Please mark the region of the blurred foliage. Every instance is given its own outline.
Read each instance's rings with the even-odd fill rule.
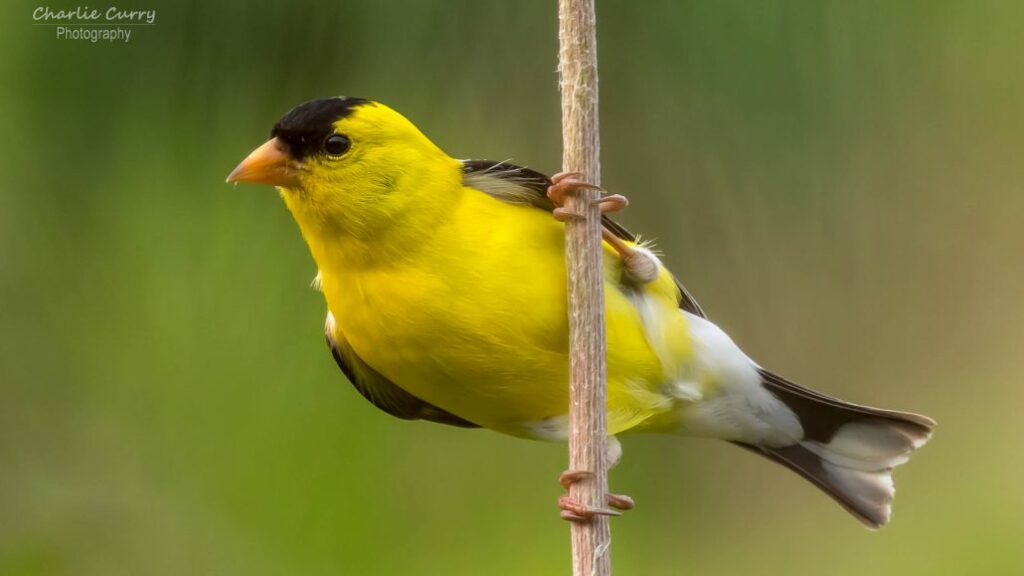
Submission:
[[[558,169],[560,156],[554,4],[493,1],[155,2],[157,26],[137,28],[127,45],[55,40],[53,28],[31,26],[32,3],[15,0],[0,6],[0,119],[4,182],[0,193],[0,574],[565,574],[569,563],[567,528],[554,510],[565,447],[391,419],[362,400],[338,372],[322,342],[323,299],[307,288],[315,269],[289,216],[269,189],[223,185],[225,175],[291,106],[314,97],[343,94],[375,98],[402,110],[454,157],[510,158],[546,172]],[[795,379],[851,400],[922,411],[941,422],[936,439],[899,473],[895,522],[871,534],[795,475],[721,443],[661,437],[626,437],[626,457],[611,479],[616,489],[636,496],[639,509],[614,522],[614,561],[621,574],[1007,574],[1024,572],[1021,443],[1024,363],[1022,186],[1024,3],[999,2],[601,1],[598,6],[605,185],[633,197],[624,223],[657,240],[668,261],[718,322],[760,361]]]

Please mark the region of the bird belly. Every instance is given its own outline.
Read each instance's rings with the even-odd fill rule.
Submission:
[[[361,358],[376,370],[413,395],[479,425],[512,433],[524,423],[543,420],[565,414],[567,406],[567,358],[564,351],[548,349],[542,342],[553,338],[559,328],[555,326],[539,331],[534,329],[545,312],[535,308],[515,316],[510,308],[468,312],[469,303],[446,297],[439,303],[437,287],[429,288],[430,278],[415,279],[405,272],[401,279],[367,278],[361,282],[362,290],[332,298],[331,309],[337,319],[338,328]]]
[[[448,242],[440,232],[431,251],[401,266],[389,266],[346,273],[344,282],[324,286],[328,304],[344,337],[366,363],[408,392],[451,413],[482,426],[513,435],[550,440],[565,438],[565,420],[568,409],[568,332],[563,235],[547,214],[537,214],[543,221],[529,226],[529,234],[508,223],[510,219],[493,218],[487,233],[474,236],[474,228],[463,229],[457,241]],[[663,383],[660,361],[647,342],[638,312],[612,282],[606,282],[609,430],[612,434],[635,426],[654,414],[669,409],[667,399],[657,390]],[[532,217],[535,210],[525,207],[524,217]]]

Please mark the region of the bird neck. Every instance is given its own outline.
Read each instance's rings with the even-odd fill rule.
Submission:
[[[390,182],[388,191],[366,190],[357,196],[368,200],[348,206],[330,207],[297,199],[289,191],[283,194],[286,204],[297,222],[311,252],[321,271],[343,274],[366,268],[375,268],[409,260],[427,244],[438,228],[442,226],[463,192],[461,168],[457,160],[441,163],[423,163],[398,175]],[[379,182],[367,182],[366,186],[379,186]]]

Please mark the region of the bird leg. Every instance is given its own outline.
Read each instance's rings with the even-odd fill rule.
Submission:
[[[580,179],[581,174],[573,172],[561,172],[552,177],[552,183],[547,190],[547,196],[555,206],[553,213],[556,219],[563,222],[570,220],[582,218],[582,214],[565,207],[565,202],[569,194],[573,191],[581,189],[587,189],[605,192],[601,187],[584,181]],[[628,206],[628,199],[624,196],[617,194],[604,196],[597,200],[601,214],[617,212]]]
[[[561,222],[580,219],[583,215],[564,206],[569,193],[581,189],[587,189],[603,191],[601,187],[582,181],[580,173],[570,172],[561,172],[554,175],[551,180],[552,184],[547,188],[547,196],[555,206],[553,213],[555,219]]]
[[[588,522],[598,515],[617,516],[621,515],[621,511],[630,510],[636,505],[630,496],[607,493],[606,498],[606,508],[594,507],[587,506],[580,503],[567,494],[560,497],[558,503],[561,510],[560,517],[566,520],[581,522]],[[593,472],[578,470],[567,470],[560,475],[559,482],[567,491],[576,482],[593,476]]]
[[[562,509],[561,515],[562,519],[574,522],[590,522],[596,515],[613,516],[622,516],[621,510],[631,510],[635,504],[632,498],[623,494],[604,494],[608,508],[593,508],[582,504],[574,500],[567,493],[558,499],[558,507]],[[571,486],[579,481],[593,477],[595,473],[585,470],[565,470],[558,479],[558,483],[566,490]],[[614,436],[609,436],[606,448],[608,469],[612,468],[623,458],[623,447]]]
[[[623,265],[623,273],[627,280],[636,285],[648,284],[658,276],[659,265],[656,259],[645,251],[639,250],[627,244],[602,224],[602,237],[619,255]],[[555,219],[562,222],[583,218],[581,214],[564,206],[569,192],[580,189],[587,189],[603,191],[601,187],[582,181],[580,173],[570,172],[562,172],[552,176],[552,183],[547,190],[547,196],[555,205],[553,212]],[[619,212],[628,206],[628,198],[619,194],[613,194],[597,199],[601,214]]]

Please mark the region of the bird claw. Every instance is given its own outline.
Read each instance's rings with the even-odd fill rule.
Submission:
[[[648,253],[636,250],[624,242],[606,227],[602,225],[602,234],[605,240],[618,253],[623,264],[623,278],[632,285],[644,285],[656,279],[659,271],[659,265]],[[605,192],[601,187],[583,181],[580,172],[560,172],[551,178],[552,183],[547,190],[547,196],[555,206],[552,212],[554,218],[560,222],[577,221],[583,219],[584,215],[578,211],[565,206],[565,202],[570,192],[580,189],[590,189]],[[601,214],[619,212],[628,206],[628,199],[620,194],[604,195],[596,200]]]
[[[582,181],[582,174],[575,172],[561,172],[554,175],[551,179],[552,184],[547,188],[547,197],[554,203],[556,207],[564,207],[567,196],[571,192],[580,189],[587,189],[603,191],[602,187]]]
[[[635,507],[635,503],[630,496],[607,493],[606,498],[606,507],[592,507],[580,503],[567,494],[562,496],[558,500],[558,505],[561,510],[560,517],[566,520],[578,522],[591,522],[597,515],[612,516],[620,516],[622,511],[629,510]],[[593,477],[593,472],[578,470],[570,470],[562,473],[559,479],[560,484],[567,490],[575,483],[581,480]]]
[[[558,503],[561,510],[560,517],[566,520],[578,522],[589,522],[593,520],[595,516],[621,516],[620,511],[609,508],[590,507],[579,503],[573,499],[568,495],[563,495],[558,499]]]
[[[622,511],[632,510],[635,506],[635,501],[628,495],[608,493],[606,496],[608,506],[617,510]]]
[[[584,218],[584,215],[578,212],[562,206],[556,206],[552,213],[555,219],[560,222],[566,222],[572,220],[580,220]]]
[[[593,473],[585,470],[566,470],[559,475],[559,483],[565,490],[569,490],[572,485],[582,480],[588,479],[593,477]]]
[[[610,195],[604,196],[597,201],[598,202],[601,214],[612,213],[621,211],[627,207],[629,203],[628,198],[620,194],[612,194]]]
[[[548,188],[546,194],[555,206],[555,217],[561,221],[582,218],[581,214],[565,209],[565,203],[569,193],[576,190],[583,189],[597,190],[603,193],[604,189],[599,186],[584,181],[581,174],[577,172],[560,172],[551,178],[552,183]],[[628,205],[628,199],[619,193],[603,196],[596,201],[600,208],[601,214],[612,213],[625,209]]]

